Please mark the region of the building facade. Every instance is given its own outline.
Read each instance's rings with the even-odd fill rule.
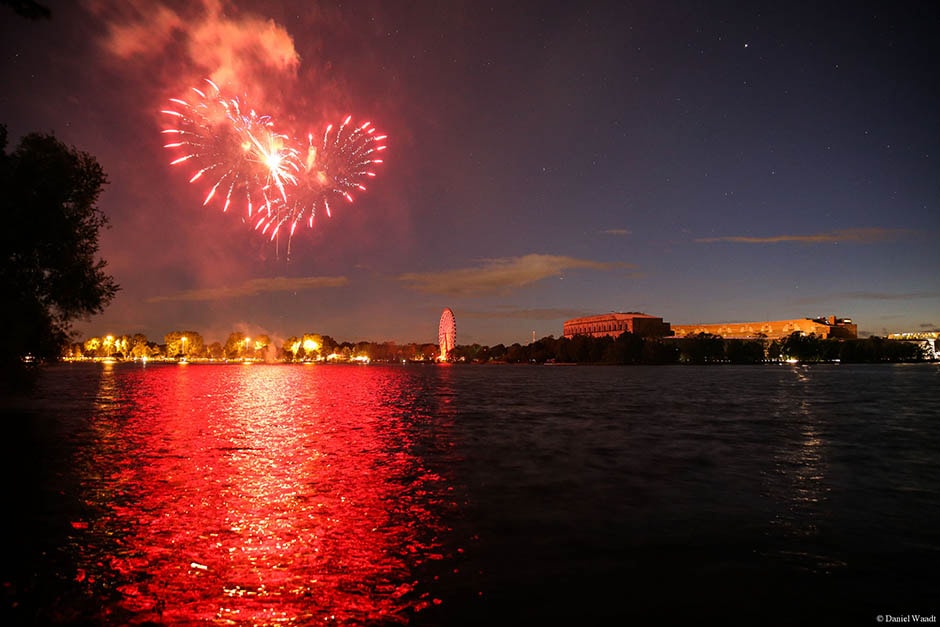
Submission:
[[[564,337],[569,338],[579,335],[594,337],[603,337],[607,336],[616,337],[626,332],[645,337],[665,337],[673,334],[669,323],[665,323],[662,318],[652,316],[637,312],[613,312],[604,314],[571,319],[564,322],[563,327]]]
[[[678,325],[673,325],[672,328],[676,337],[682,337],[704,333],[720,336],[726,339],[782,339],[796,332],[806,335],[812,334],[824,338],[854,339],[858,337],[858,329],[851,319],[830,317],[810,319],[808,318],[771,321]]]

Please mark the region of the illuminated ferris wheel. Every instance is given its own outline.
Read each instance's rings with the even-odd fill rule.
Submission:
[[[456,345],[456,324],[454,314],[450,308],[445,308],[442,314],[439,325],[439,340],[440,352],[439,361],[446,361],[451,358],[451,354]]]

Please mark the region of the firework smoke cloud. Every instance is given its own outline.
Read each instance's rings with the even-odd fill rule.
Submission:
[[[277,101],[296,80],[300,59],[290,34],[274,21],[236,10],[219,1],[205,0],[199,4],[176,7],[148,2],[98,2],[90,5],[108,24],[102,47],[119,61],[174,59],[183,72],[172,70],[165,62],[162,81],[173,94],[160,110],[164,146],[174,152],[170,164],[188,169],[188,181],[205,186],[204,206],[217,201],[226,213],[236,203],[245,222],[272,240],[283,233],[290,238],[300,224],[313,227],[316,216],[332,216],[331,203],[354,201],[354,195],[366,191],[366,181],[376,176],[374,165],[381,164],[385,135],[377,133],[371,122],[353,121],[353,115],[320,129],[279,127],[280,120],[289,118],[285,106]]]

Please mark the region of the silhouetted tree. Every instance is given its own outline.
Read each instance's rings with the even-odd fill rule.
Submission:
[[[501,361],[505,360],[508,352],[507,348],[504,344],[500,343],[490,348],[489,355],[491,360],[497,361]]]
[[[649,364],[676,364],[679,360],[679,349],[674,342],[666,342],[661,339],[655,338],[646,338],[643,345],[642,362]]]
[[[608,346],[605,352],[604,359],[605,363],[618,364],[637,364],[642,360],[644,339],[640,336],[629,332],[623,332]]]
[[[781,348],[784,356],[788,358],[795,359],[802,362],[817,362],[825,360],[825,339],[812,333],[805,335],[798,331],[792,333],[783,340]]]
[[[51,10],[43,5],[32,0],[0,0],[0,4],[4,4],[10,6],[19,16],[34,20],[41,19],[51,19]]]
[[[522,363],[528,361],[528,350],[519,343],[513,343],[507,350],[505,360],[510,363]]]
[[[721,336],[702,332],[698,334],[685,337],[680,341],[681,361],[695,364],[718,363],[725,359],[725,343]]]
[[[733,339],[726,341],[725,348],[726,357],[731,363],[740,364],[754,364],[763,362],[765,358],[763,341],[757,340],[741,340]]]
[[[766,352],[768,360],[778,360],[782,358],[782,345],[778,340],[775,339],[770,342]]]
[[[875,336],[869,338],[840,341],[833,341],[834,349],[838,351],[837,356],[841,361],[849,363],[899,362],[910,361],[923,361],[929,358],[923,347],[915,343],[896,340],[890,340]]]
[[[555,342],[553,337],[546,337],[528,345],[527,350],[529,360],[539,363],[544,363],[549,360],[554,358],[555,354],[554,347]]]
[[[97,257],[99,231],[108,225],[108,219],[95,205],[108,179],[92,155],[67,147],[52,135],[28,134],[11,154],[6,154],[7,130],[0,125],[0,211],[5,225],[0,232],[0,291],[5,302],[0,309],[0,325],[7,338],[0,345],[0,363],[7,372],[22,372],[22,359],[28,355],[40,361],[58,359],[70,339],[72,321],[102,312],[120,288],[105,271],[106,262]]]

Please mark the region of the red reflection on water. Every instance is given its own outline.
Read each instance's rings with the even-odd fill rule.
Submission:
[[[414,579],[413,569],[427,560],[444,559],[440,507],[455,506],[446,480],[426,468],[413,450],[422,445],[418,426],[427,421],[446,422],[449,409],[433,405],[434,394],[415,398],[400,370],[374,368],[262,366],[202,366],[184,368],[160,367],[133,371],[117,390],[105,390],[104,406],[112,408],[99,416],[99,443],[84,463],[90,502],[103,512],[86,539],[80,576],[91,585],[103,578],[117,593],[103,611],[115,621],[180,623],[297,624],[334,620],[341,623],[406,622],[411,613],[435,602]]]

